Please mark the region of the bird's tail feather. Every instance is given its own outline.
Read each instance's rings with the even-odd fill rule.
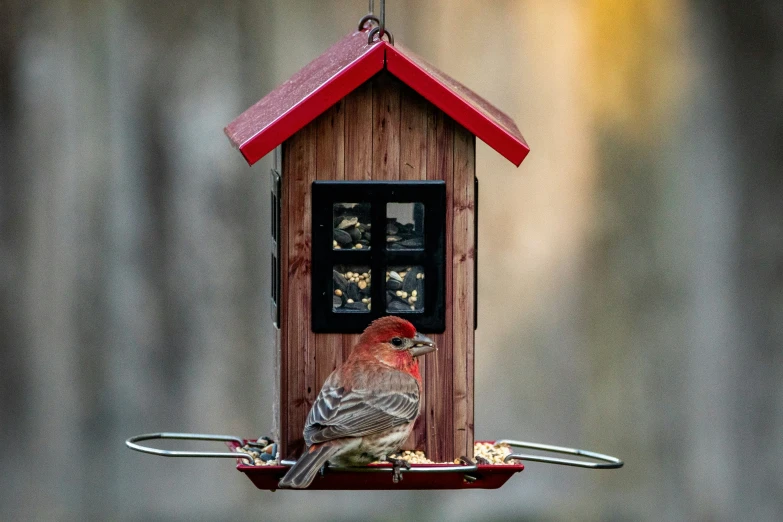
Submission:
[[[321,467],[340,449],[339,445],[320,445],[310,447],[297,461],[289,470],[277,485],[281,488],[287,488],[302,489],[306,488],[311,484]]]

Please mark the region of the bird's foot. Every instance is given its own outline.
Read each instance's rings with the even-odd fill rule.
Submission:
[[[479,464],[488,465],[492,464],[490,461],[485,458],[480,456],[475,456],[476,460]]]
[[[329,464],[328,461],[322,465],[319,471],[320,476],[323,477],[324,477]]]
[[[386,460],[393,465],[393,483],[399,483],[402,479],[402,467],[409,471],[411,468],[411,464],[405,460],[387,456]]]

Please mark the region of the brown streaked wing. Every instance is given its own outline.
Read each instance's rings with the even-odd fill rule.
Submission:
[[[304,432],[305,441],[308,446],[344,437],[358,437],[378,433],[391,428],[414,421],[419,413],[419,389],[417,381],[411,376],[395,370],[394,389],[373,389],[359,388],[346,391],[343,386],[338,386],[334,374],[326,381],[313,406],[308,417]]]

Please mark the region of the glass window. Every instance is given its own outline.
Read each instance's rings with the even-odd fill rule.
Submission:
[[[369,312],[371,308],[371,269],[367,266],[338,265],[333,268],[332,309],[338,312]]]
[[[420,203],[403,203],[393,202],[387,204],[386,240],[387,248],[391,250],[418,250],[424,248],[424,205]]]
[[[386,311],[391,313],[406,312],[424,312],[424,269],[420,266],[396,266],[389,269],[386,273]]]
[[[333,208],[333,237],[332,246],[333,250],[346,249],[369,249],[371,238],[371,205],[367,203],[334,203]]]

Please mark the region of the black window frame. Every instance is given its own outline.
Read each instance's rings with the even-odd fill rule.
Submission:
[[[445,331],[445,248],[446,226],[446,188],[445,181],[314,181],[312,185],[312,257],[311,264],[312,286],[312,331],[318,333],[360,333],[375,319],[389,315],[395,315],[409,320],[419,331],[427,333],[441,333]],[[333,267],[337,265],[369,266],[375,276],[371,285],[372,303],[379,303],[369,311],[333,311]],[[391,266],[422,266],[424,271],[424,311],[398,312],[386,312],[385,277],[377,278],[377,274],[383,274]],[[369,249],[333,249],[333,209],[335,203],[366,203],[371,204],[371,225],[373,232]],[[387,203],[422,203],[424,207],[424,248],[415,250],[390,250],[386,248]]]

